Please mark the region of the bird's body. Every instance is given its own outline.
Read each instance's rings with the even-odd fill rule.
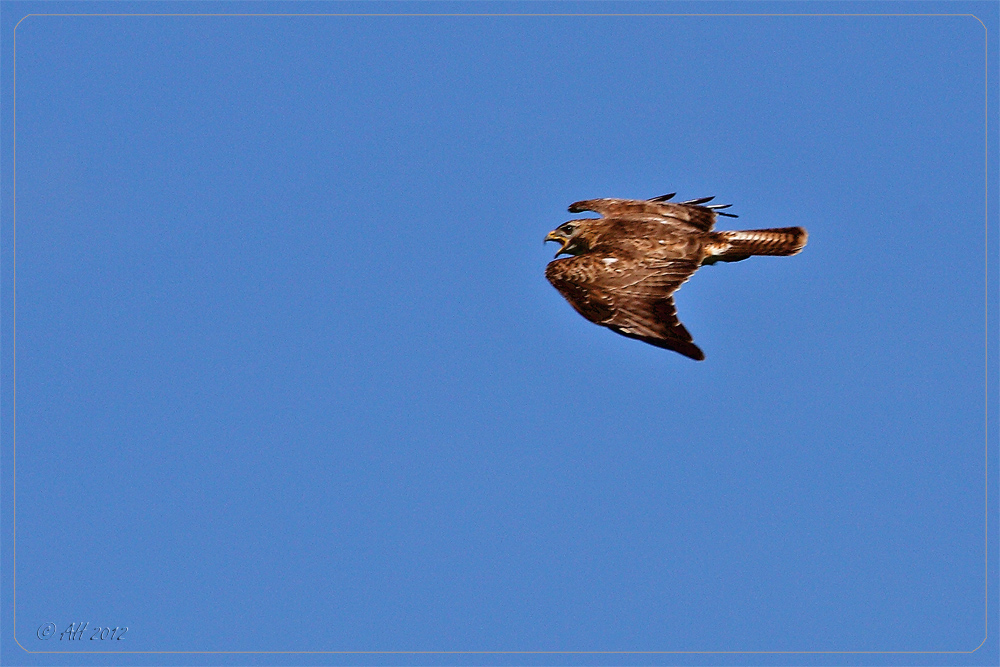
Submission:
[[[545,239],[563,244],[557,256],[565,253],[571,256],[549,262],[545,276],[581,315],[620,334],[680,353],[696,360],[704,359],[704,355],[677,317],[672,295],[702,264],[739,261],[753,255],[791,255],[800,251],[807,241],[806,231],[799,227],[741,231],[712,231],[717,216],[723,206],[703,206],[710,198],[670,204],[669,195],[649,200],[597,199],[573,203],[569,212],[594,211],[603,217],[572,220],[552,231]]]

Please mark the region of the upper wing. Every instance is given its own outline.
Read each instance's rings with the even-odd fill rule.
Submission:
[[[681,223],[703,232],[712,231],[716,218],[716,212],[711,208],[692,203],[674,203],[643,200],[607,199],[582,200],[571,204],[568,210],[574,213],[585,211],[593,211],[603,216],[651,222],[666,222]],[[703,203],[707,200],[694,200]]]
[[[609,328],[623,335],[678,352],[696,360],[704,360],[704,355],[677,317],[672,295],[698,268],[697,262],[689,259],[675,259],[669,260],[645,258],[632,259],[612,256],[605,253],[589,253],[584,255],[551,261],[546,269],[546,276],[578,312],[591,321]]]

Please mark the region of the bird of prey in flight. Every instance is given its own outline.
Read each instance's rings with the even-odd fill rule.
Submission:
[[[704,354],[678,319],[672,295],[700,266],[717,262],[736,262],[755,255],[793,255],[801,251],[807,240],[807,231],[800,227],[736,231],[712,231],[717,215],[738,217],[722,211],[731,205],[706,205],[713,196],[679,203],[668,202],[676,193],[647,200],[597,199],[573,203],[568,209],[572,213],[594,211],[603,217],[569,220],[549,233],[544,240],[560,243],[556,258],[546,266],[546,277],[577,311],[587,319],[622,335],[677,352],[696,360],[704,360]]]

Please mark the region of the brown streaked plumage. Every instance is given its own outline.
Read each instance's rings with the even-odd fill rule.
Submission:
[[[672,294],[703,264],[740,261],[754,255],[795,255],[806,245],[807,231],[799,227],[736,231],[712,231],[717,215],[736,216],[719,210],[729,206],[705,206],[712,197],[670,204],[671,194],[649,200],[599,199],[576,202],[569,207],[570,212],[594,211],[603,217],[570,220],[549,233],[545,240],[562,244],[554,259],[546,268],[546,277],[581,315],[622,335],[677,352],[696,360],[704,360],[704,355],[677,317]],[[563,253],[571,256],[558,259]]]

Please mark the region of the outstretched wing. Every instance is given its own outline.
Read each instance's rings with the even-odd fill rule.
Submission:
[[[617,218],[648,222],[679,223],[703,232],[711,231],[715,223],[717,213],[714,209],[699,205],[708,200],[694,200],[688,203],[671,203],[663,201],[615,199],[595,199],[576,202],[570,205],[568,210],[574,213],[592,211],[608,218]]]
[[[704,355],[677,317],[672,295],[698,268],[698,263],[689,259],[661,259],[617,257],[606,253],[590,253],[583,255],[551,261],[546,268],[546,277],[579,313],[594,323],[605,326],[622,335],[682,354],[696,360],[704,360]]]

